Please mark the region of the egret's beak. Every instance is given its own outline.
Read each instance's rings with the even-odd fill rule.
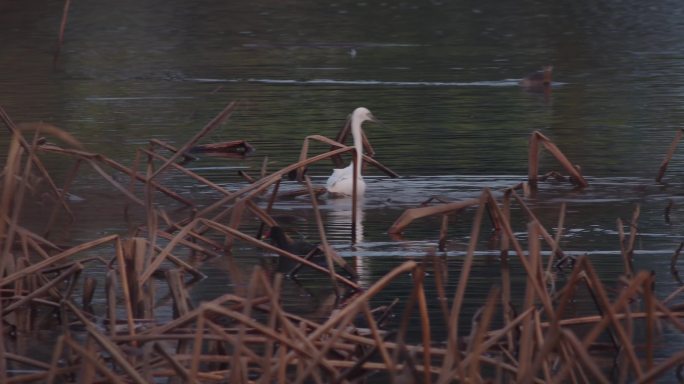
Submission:
[[[379,124],[381,125],[384,125],[382,121],[376,118],[376,117],[371,114],[369,114],[368,118],[370,119],[368,120]]]

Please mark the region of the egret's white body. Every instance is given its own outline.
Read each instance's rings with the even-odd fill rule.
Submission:
[[[354,164],[353,159],[350,165],[342,169],[333,169],[333,173],[328,179],[326,183],[326,187],[329,193],[333,195],[352,196],[353,192],[354,177],[356,177],[357,183],[357,196],[364,196],[366,185],[361,174],[363,154],[363,140],[361,126],[364,121],[377,121],[368,109],[363,107],[360,107],[354,110],[351,120],[351,130],[358,163],[356,171],[356,175],[354,175]]]

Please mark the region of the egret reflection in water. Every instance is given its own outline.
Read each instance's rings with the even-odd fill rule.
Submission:
[[[352,236],[352,204],[350,198],[340,199],[337,198],[333,199],[328,199],[325,207],[328,211],[326,217],[326,231],[329,239],[336,242],[344,240],[352,241],[355,243],[359,243],[363,242],[364,236],[364,232],[363,223],[365,215],[364,209],[363,198],[359,198],[356,207],[356,216],[354,224],[353,239]]]
[[[356,207],[356,215],[354,225],[352,230],[352,205],[350,199],[328,199],[325,208],[327,209],[326,220],[326,232],[329,240],[335,244],[345,244],[335,248],[346,247],[349,243],[354,246],[351,248],[354,261],[355,271],[361,282],[364,282],[364,276],[367,272],[363,266],[363,257],[355,252],[356,247],[364,242],[364,227],[363,223],[365,218],[364,203],[363,198],[360,198]]]

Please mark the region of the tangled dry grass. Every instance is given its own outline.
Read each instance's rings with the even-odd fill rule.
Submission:
[[[610,295],[586,256],[571,261],[559,246],[564,217],[562,209],[555,236],[544,228],[518,192],[536,187],[538,143],[551,151],[579,187],[586,186],[584,178],[549,139],[535,132],[531,141],[529,180],[504,191],[499,198],[486,188],[476,199],[408,209],[388,231],[398,235],[418,218],[453,215],[470,206],[475,209],[468,250],[453,293],[446,292],[447,269],[426,251],[425,260],[403,262],[365,290],[340,271],[346,262],[327,244],[322,223],[318,217],[326,266],[321,266],[239,229],[243,220],[254,217],[266,226],[278,225],[268,212],[278,200],[278,184],[284,176],[297,171],[316,211],[316,190],[301,171],[311,164],[351,150],[341,142],[318,136],[312,138],[334,146],[333,150],[308,158],[308,139],[298,162],[259,178],[240,190],[230,191],[190,171],[181,161],[199,140],[229,118],[236,105],[232,103],[180,149],[156,140],[140,150],[131,169],[101,154],[88,152],[70,134],[47,124],[16,126],[2,109],[0,117],[13,135],[2,174],[0,210],[0,308],[1,314],[0,383],[107,382],[120,383],[323,382],[540,382],[655,382],[666,375],[680,375],[684,351],[657,362],[654,356],[663,325],[684,332],[683,313],[675,304],[683,289],[661,299],[653,292],[654,276],[648,271],[633,271],[631,260],[638,226],[638,207],[629,223],[618,225],[625,271],[617,294]],[[244,295],[228,294],[193,307],[188,293],[203,276],[199,267],[206,258],[225,257],[236,239],[301,263],[330,277],[330,284],[347,300],[323,322],[315,322],[285,311],[279,300],[283,276],[255,268]],[[145,213],[147,222],[130,237],[113,234],[67,248],[52,243],[47,235],[57,216],[72,215],[66,195],[82,164],[92,168],[138,210]],[[498,236],[501,252],[501,275],[470,324],[463,324],[462,308],[481,231],[488,221]],[[32,175],[38,175],[48,186],[55,202],[44,233],[28,230],[22,222],[22,207],[32,186]],[[391,308],[370,308],[370,301],[400,276],[409,274],[413,283],[408,296],[397,298],[404,306],[399,329],[383,329],[380,324]],[[219,192],[222,197],[201,208],[161,181],[165,172],[179,172]],[[16,342],[19,335],[49,328],[59,333],[48,360],[32,356]],[[447,340],[432,340],[434,330],[428,308],[425,273],[432,273]],[[59,188],[41,157],[45,152],[72,158],[75,166]],[[522,264],[527,278],[523,303],[514,305],[508,261],[514,257]],[[160,195],[190,207],[188,216],[174,221],[153,203]],[[567,306],[581,296],[591,296],[596,314],[582,317],[567,316]],[[405,334],[414,313],[420,318],[420,342],[412,345]],[[162,309],[154,300],[159,284],[167,285],[172,297]],[[554,281],[553,269],[563,264],[572,271],[562,285]],[[83,272],[94,267],[106,270],[104,286]],[[512,204],[519,204],[526,216],[522,221],[510,218]],[[172,309],[172,320],[159,322],[158,312]],[[43,134],[59,140],[63,147],[41,141]],[[265,207],[255,199],[271,191]],[[104,305],[93,306],[93,296],[105,297]],[[445,240],[447,219],[442,221],[441,244]],[[369,158],[390,176],[394,172]],[[542,248],[549,249],[551,257],[542,258]],[[597,357],[609,357],[609,365]],[[129,185],[119,182],[126,175]]]

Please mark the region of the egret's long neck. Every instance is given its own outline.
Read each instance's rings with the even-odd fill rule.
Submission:
[[[357,157],[357,164],[355,176],[356,178],[360,178],[361,174],[362,163],[363,157],[363,140],[362,136],[361,123],[360,119],[353,117],[351,127],[352,135]]]

